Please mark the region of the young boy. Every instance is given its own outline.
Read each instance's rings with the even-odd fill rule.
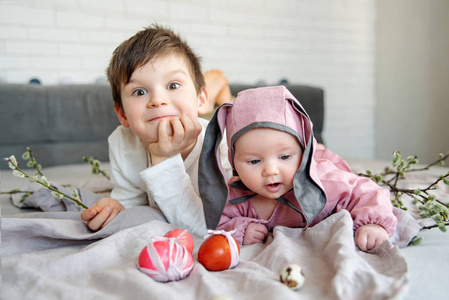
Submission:
[[[121,124],[109,137],[110,158],[113,188],[110,198],[102,198],[91,207],[81,213],[81,218],[86,221],[90,229],[97,230],[107,225],[126,207],[146,205],[160,209],[170,223],[196,234],[202,235],[206,233],[206,229],[201,199],[199,197],[197,177],[198,161],[207,121],[198,117],[198,113],[205,113],[208,109],[209,104],[199,60],[187,44],[171,31],[155,24],[143,30],[121,44],[114,52],[107,73],[111,86],[115,110]]]
[[[355,243],[363,251],[370,250],[387,240],[395,231],[397,220],[393,212],[389,191],[379,186],[367,178],[363,178],[353,174],[347,165],[339,156],[323,147],[318,148],[313,133],[311,121],[302,106],[285,87],[279,86],[246,90],[239,93],[233,102],[222,105],[215,113],[207,129],[200,158],[199,176],[200,192],[204,203],[206,222],[210,228],[228,231],[235,229],[234,238],[241,244],[262,243],[268,234],[275,226],[298,227],[312,226],[334,213],[344,209],[350,212],[354,222]],[[225,130],[230,162],[235,176],[227,184],[221,172],[219,156],[215,159],[216,153],[215,146],[222,138]]]

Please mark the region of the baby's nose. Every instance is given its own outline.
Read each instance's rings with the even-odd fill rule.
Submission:
[[[266,163],[264,167],[264,172],[265,176],[269,176],[276,175],[279,173],[279,169],[277,165],[274,163]]]

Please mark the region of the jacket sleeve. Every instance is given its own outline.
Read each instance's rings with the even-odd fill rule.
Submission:
[[[146,169],[147,161],[145,151],[140,151],[141,146],[139,143],[126,128],[120,126],[108,137],[109,149],[109,157],[111,168],[111,182],[113,185],[113,189],[111,193],[111,197],[119,201],[127,208],[139,205],[148,205],[147,194],[138,174],[140,170]]]
[[[180,228],[186,229],[190,232],[200,236],[203,236],[207,234],[202,202],[200,197],[195,191],[192,185],[191,180],[185,169],[181,155],[179,154],[161,163],[156,165],[141,172],[140,175],[149,192],[169,222]]]
[[[314,225],[332,213],[345,209],[349,211],[354,221],[354,230],[363,225],[370,224],[376,224],[381,226],[387,231],[390,236],[394,234],[397,223],[397,219],[393,212],[393,208],[390,197],[390,192],[386,189],[381,187],[368,178],[359,176],[346,170],[346,168],[340,168],[333,162],[329,160],[320,159],[318,168],[320,175],[320,179],[325,191],[327,198],[327,202],[324,209],[313,222]]]
[[[251,223],[262,223],[256,218],[248,216],[248,203],[242,203],[233,205],[227,202],[216,230],[221,230],[230,231],[235,229],[237,231],[232,235],[241,246],[243,244],[243,240],[247,226]]]

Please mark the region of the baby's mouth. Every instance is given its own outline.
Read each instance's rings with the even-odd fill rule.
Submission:
[[[272,193],[278,192],[281,188],[281,183],[270,183],[272,184],[268,184],[267,183],[266,188],[269,192],[274,192]]]

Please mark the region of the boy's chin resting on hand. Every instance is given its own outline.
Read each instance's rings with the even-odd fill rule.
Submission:
[[[386,230],[382,226],[374,224],[366,224],[356,229],[355,234],[355,243],[362,251],[366,252],[375,248],[384,242],[384,241],[389,240],[389,236]]]
[[[115,199],[111,198],[102,198],[89,208],[85,210],[81,213],[81,219],[87,222],[88,228],[95,231],[101,229],[102,229],[112,221],[119,213],[125,209],[125,208],[120,202]]]
[[[150,153],[152,165],[155,165],[163,161],[180,153],[183,157],[184,160],[195,145],[198,137],[202,130],[202,126],[198,120],[199,119],[192,118],[188,116],[184,116],[178,119],[173,117],[170,121],[164,119],[160,121],[158,128],[158,141],[149,144],[148,149]],[[173,130],[170,131],[166,130],[167,126]]]

